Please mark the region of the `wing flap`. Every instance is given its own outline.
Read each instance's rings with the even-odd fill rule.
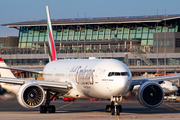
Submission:
[[[0,66],[0,68],[13,70],[24,71],[35,73],[43,74],[43,71],[37,70],[27,69],[21,68],[7,67]]]
[[[0,82],[6,83],[13,84],[21,85],[25,83],[25,80],[20,79],[16,78],[12,78],[4,77],[0,77]]]
[[[168,75],[164,76],[152,77],[145,78],[133,79],[132,81],[132,85],[140,85],[144,83],[146,81],[151,81],[155,82],[166,81],[170,80],[179,79],[180,78],[180,74],[177,74],[173,75]]]

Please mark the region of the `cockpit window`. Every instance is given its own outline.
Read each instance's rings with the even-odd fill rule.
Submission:
[[[128,72],[109,72],[108,76],[110,77],[113,76],[130,76]]]
[[[128,76],[128,72],[122,72],[121,75],[124,76]]]
[[[109,72],[108,76],[114,76],[115,75],[114,72]]]
[[[172,86],[175,86],[173,83]]]
[[[115,76],[120,76],[122,74],[119,72],[115,72]]]

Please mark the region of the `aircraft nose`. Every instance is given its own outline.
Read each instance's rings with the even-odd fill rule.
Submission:
[[[174,86],[173,85],[172,92],[177,92],[178,91],[178,87]]]
[[[174,86],[174,90],[178,91],[178,87]]]
[[[116,86],[118,89],[119,87],[119,91],[123,92],[122,91],[125,93],[128,91],[131,84],[131,82],[128,77],[122,77],[124,78],[117,79]]]

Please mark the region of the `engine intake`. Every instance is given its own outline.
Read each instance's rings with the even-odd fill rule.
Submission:
[[[36,83],[28,82],[30,83],[27,83],[21,86],[19,90],[18,89],[17,98],[18,102],[24,107],[27,108],[35,108],[39,106],[43,103],[45,96],[44,91],[42,87]]]
[[[156,107],[158,106],[163,102],[164,94],[162,87],[157,83],[149,81],[148,81],[144,83],[139,87],[138,92],[138,96],[137,94],[138,100],[143,106],[148,107]]]

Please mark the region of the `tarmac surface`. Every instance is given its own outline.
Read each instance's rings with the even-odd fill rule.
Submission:
[[[46,113],[40,114],[39,109],[40,108],[32,109],[28,109],[24,108],[18,103],[16,99],[11,99],[9,100],[0,100],[0,120],[53,120],[104,120],[134,120],[139,119],[154,120],[152,119],[159,120],[180,120],[180,103],[172,102],[163,102],[159,107],[155,108],[146,108],[141,105],[137,100],[122,101],[120,104],[122,105],[122,113],[118,116],[113,116],[109,113],[105,111],[106,104],[110,104],[110,102],[104,100],[100,101],[96,101],[78,100],[74,102],[65,102],[61,100],[51,102],[51,105],[55,105],[56,107],[56,113]]]

